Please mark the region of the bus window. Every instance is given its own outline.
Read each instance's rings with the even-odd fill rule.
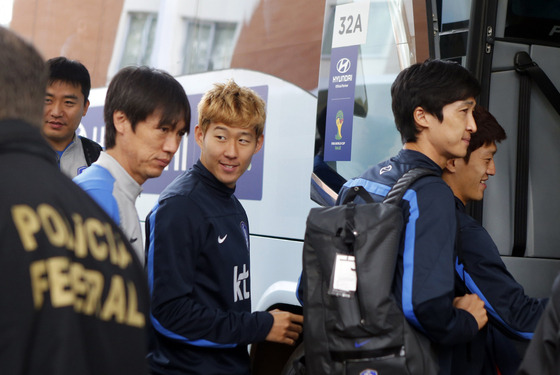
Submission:
[[[430,54],[433,58],[454,60],[460,63],[464,63],[463,59],[466,54],[469,22],[471,5],[471,0],[433,0],[428,2],[431,7],[430,15],[432,27],[432,31],[434,36],[430,48]]]
[[[513,0],[508,3],[504,32],[503,36],[507,38],[513,38],[540,44],[560,44],[560,5],[557,1],[543,0],[534,0],[530,1],[522,0]]]
[[[411,24],[412,10],[410,1],[381,1],[371,0],[368,7],[367,34],[364,42],[356,47],[357,52],[355,61],[350,57],[350,64],[356,64],[353,76],[333,69],[348,59],[344,53],[340,54],[341,47],[333,47],[333,33],[341,32],[341,18],[335,19],[338,8],[348,6],[348,2],[338,1],[327,1],[320,70],[317,115],[317,128],[315,149],[313,199],[324,205],[333,204],[341,185],[348,179],[357,176],[368,167],[396,153],[402,146],[400,136],[395,127],[391,106],[390,86],[402,68],[408,66],[415,61],[414,28]],[[339,80],[351,79],[355,85],[354,91],[348,94],[354,100],[348,107],[338,106],[338,98],[332,98]],[[362,19],[361,25],[365,27],[365,23]],[[338,122],[339,130],[334,127]]]

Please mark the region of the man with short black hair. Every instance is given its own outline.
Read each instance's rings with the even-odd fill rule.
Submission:
[[[102,149],[100,145],[90,139],[77,135],[77,130],[80,124],[82,117],[86,115],[89,105],[88,99],[91,86],[89,73],[85,66],[78,61],[70,60],[65,57],[56,57],[47,61],[49,78],[45,98],[43,133],[48,142],[55,151],[60,169],[71,178],[79,174],[86,168],[96,161]]]
[[[497,173],[493,157],[497,151],[497,144],[506,138],[505,131],[490,112],[477,104],[473,114],[478,130],[472,136],[465,157],[449,160],[443,172],[442,178],[451,188],[454,194],[460,231],[458,245],[460,249],[456,269],[460,281],[458,286],[467,288],[470,293],[475,293],[485,301],[485,306],[491,319],[487,329],[480,332],[474,341],[467,346],[459,346],[454,350],[453,365],[455,372],[466,371],[470,374],[497,374],[496,368],[503,375],[513,375],[520,363],[525,349],[546,306],[546,299],[538,299],[527,296],[523,288],[513,277],[507,269],[493,240],[481,224],[466,213],[466,206],[470,201],[482,201],[489,177]]]
[[[73,180],[92,196],[109,214],[122,229],[135,249],[141,262],[145,262],[144,249],[140,224],[135,205],[136,200],[142,190],[142,184],[150,178],[159,177],[171,161],[190,125],[190,108],[186,93],[180,83],[167,73],[157,69],[146,67],[127,67],[120,70],[111,81],[107,91],[104,109],[106,151],[102,152],[98,161]]]
[[[404,144],[402,150],[395,156],[368,169],[360,176],[345,183],[338,197],[338,203],[343,202],[346,195],[354,186],[363,186],[377,202],[381,201],[400,177],[410,169],[421,168],[432,170],[437,175],[423,177],[413,183],[403,198],[402,210],[406,225],[403,231],[394,278],[393,293],[409,323],[429,338],[435,346],[439,356],[440,374],[451,374],[452,345],[468,343],[487,322],[484,304],[476,294],[468,294],[455,298],[454,260],[455,240],[457,225],[452,191],[440,177],[448,159],[465,156],[472,133],[476,132],[476,125],[472,114],[480,88],[479,83],[466,69],[456,63],[438,60],[428,60],[423,63],[414,64],[400,72],[391,87],[392,105],[396,126],[400,133]]]

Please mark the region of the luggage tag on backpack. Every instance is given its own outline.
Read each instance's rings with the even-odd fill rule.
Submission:
[[[331,279],[330,287],[328,293],[335,296],[348,298],[352,297],[356,290],[357,285],[357,281],[355,257],[351,255],[340,254],[336,254]]]

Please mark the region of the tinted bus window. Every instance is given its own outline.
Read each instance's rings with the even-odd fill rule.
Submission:
[[[415,61],[414,30],[412,19],[411,2],[390,2],[373,0],[369,2],[368,20],[360,19],[363,28],[367,20],[367,30],[364,43],[357,46],[357,54],[355,60],[340,52],[341,48],[333,47],[333,34],[341,31],[342,24],[341,19],[335,19],[337,8],[349,5],[342,1],[327,4],[320,70],[317,116],[317,135],[314,170],[316,177],[330,189],[332,193],[336,194],[345,180],[357,176],[370,166],[395,154],[402,146],[400,135],[395,128],[391,106],[390,87],[400,70]],[[331,110],[338,105],[335,97],[333,100],[333,81],[347,79],[354,85],[354,90],[348,95],[353,97],[353,105]],[[335,65],[344,63],[345,59],[350,59],[350,65],[355,64],[352,74],[336,72]],[[332,127],[338,122],[340,130]],[[318,203],[329,204],[328,199]],[[344,150],[347,145],[352,146]]]
[[[509,2],[506,20],[506,26],[504,32],[504,36],[510,38],[517,38],[525,40],[531,40],[539,43],[560,45],[560,2],[547,0],[513,0]]]

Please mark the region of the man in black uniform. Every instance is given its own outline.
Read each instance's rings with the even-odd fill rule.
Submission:
[[[0,188],[0,282],[2,286],[0,316],[0,374],[119,374],[146,374],[146,326],[148,314],[148,297],[143,271],[119,229],[102,210],[77,186],[60,172],[51,148],[40,134],[47,76],[44,62],[35,49],[11,31],[0,27],[0,172],[3,178]]]

